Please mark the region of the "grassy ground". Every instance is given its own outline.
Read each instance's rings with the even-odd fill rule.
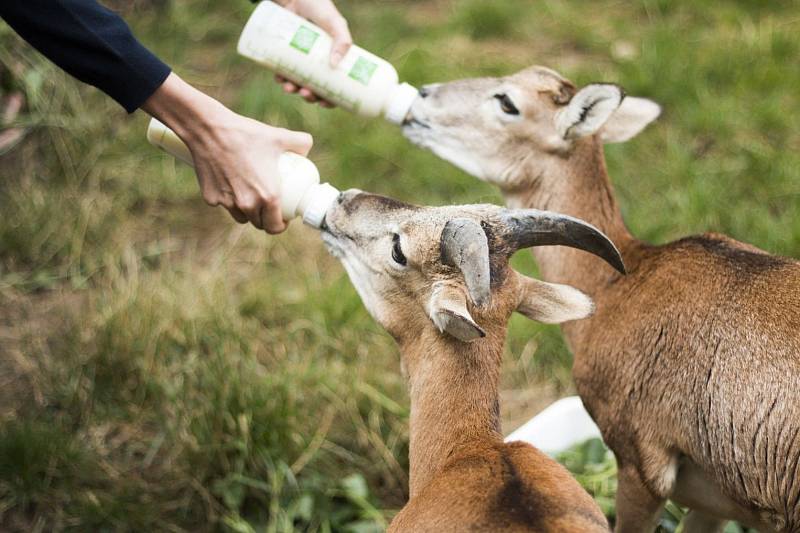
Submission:
[[[127,116],[105,97],[68,79],[0,26],[2,90],[23,89],[30,106],[18,122],[29,129],[26,138],[0,158],[0,530],[96,530],[379,531],[403,503],[406,492],[408,403],[393,343],[369,318],[338,264],[326,255],[313,232],[298,225],[276,239],[233,224],[223,213],[202,206],[191,171],[151,149],[144,140],[145,115]],[[705,230],[722,231],[777,253],[800,257],[800,69],[800,10],[793,1],[621,1],[341,0],[357,42],[395,62],[403,78],[418,84],[467,76],[508,73],[536,62],[552,66],[579,83],[603,79],[621,83],[630,93],[654,98],[666,107],[661,121],[636,141],[607,148],[609,167],[632,231],[654,243]],[[341,188],[354,186],[415,202],[435,204],[499,200],[495,191],[407,143],[392,126],[302,104],[279,93],[269,73],[235,56],[235,39],[252,7],[245,1],[178,0],[154,5],[142,0],[125,14],[141,39],[187,78],[243,113],[268,122],[313,132],[317,143],[312,155],[326,177]],[[553,398],[570,392],[570,357],[556,329],[513,320],[503,378],[503,413],[508,431]],[[516,267],[534,273],[532,260],[520,253]]]

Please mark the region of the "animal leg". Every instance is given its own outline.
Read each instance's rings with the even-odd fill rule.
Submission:
[[[617,520],[615,529],[616,533],[649,533],[654,530],[666,500],[653,494],[645,485],[636,469],[631,467],[622,467],[618,473],[618,487],[616,499]]]
[[[674,491],[670,494],[670,498],[677,503],[692,510],[687,520],[695,513],[708,517],[714,516],[721,517],[725,520],[734,520],[763,532],[774,531],[774,528],[764,521],[762,516],[757,513],[742,507],[722,491],[717,484],[701,469],[695,464],[688,460],[684,460],[679,472]],[[686,531],[717,531],[713,529],[699,526],[694,529],[686,529]],[[700,520],[699,516],[694,520]]]

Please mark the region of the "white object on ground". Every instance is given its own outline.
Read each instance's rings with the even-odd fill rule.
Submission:
[[[581,400],[577,395],[561,399],[553,403],[533,418],[506,437],[504,442],[521,441],[526,442],[549,455],[555,455],[587,440],[594,438],[602,438],[601,433],[585,409]]]
[[[320,228],[327,211],[339,195],[339,191],[328,183],[320,184],[320,175],[316,166],[309,159],[291,152],[285,152],[279,157],[278,170],[281,180],[281,207],[283,219],[288,221],[301,216],[304,223],[315,228]],[[152,119],[147,130],[147,138],[150,143],[188,164],[193,166],[193,159],[190,150],[175,133],[157,119]]]
[[[305,19],[273,2],[265,1],[259,4],[250,17],[241,35],[237,49],[240,54],[259,63],[296,84],[311,88],[316,94],[346,109],[368,117],[383,115],[391,122],[401,125],[418,94],[418,90],[407,83],[400,83],[396,69],[385,60],[353,44],[336,68],[329,65],[333,39],[322,29]]]

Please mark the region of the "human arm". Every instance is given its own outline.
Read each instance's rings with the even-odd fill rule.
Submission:
[[[293,151],[305,156],[312,145],[311,135],[272,127],[234,113],[217,101],[192,87],[181,79],[136,40],[122,19],[93,0],[0,0],[0,15],[24,38],[70,74],[103,90],[130,112],[140,107],[172,128],[192,150],[202,195],[208,204],[224,206],[239,223],[250,222],[258,228],[276,234],[287,227],[280,215],[280,184],[277,167],[278,156],[285,151]]]
[[[164,82],[171,69],[137,41],[122,18],[112,11],[91,0],[1,0],[0,5],[0,16],[20,35],[50,60],[77,79],[97,87],[118,102],[130,113],[137,109]]]

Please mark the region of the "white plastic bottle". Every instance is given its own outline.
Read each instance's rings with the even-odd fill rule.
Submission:
[[[368,117],[384,116],[393,123],[401,124],[407,115],[414,100],[418,95],[418,90],[407,83],[399,83],[398,73],[390,63],[357,46],[353,45],[336,68],[331,67],[329,58],[332,46],[332,38],[323,30],[314,24],[271,1],[262,1],[253,12],[243,31],[238,44],[238,53],[266,66],[271,70],[300,85],[313,89],[316,94],[346,109]]]
[[[297,217],[302,217],[304,223],[315,228],[320,228],[324,220],[325,214],[339,195],[339,191],[328,183],[320,183],[320,175],[314,163],[302,156],[291,152],[285,152],[279,157],[278,168],[281,180],[281,207],[283,219],[287,222]],[[179,159],[193,166],[193,160],[190,150],[175,133],[158,120],[152,118],[147,131],[147,138],[150,143]]]

